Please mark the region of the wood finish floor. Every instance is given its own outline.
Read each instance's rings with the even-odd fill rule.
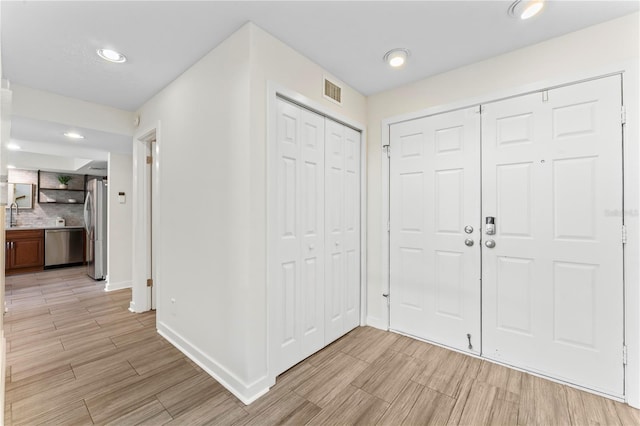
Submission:
[[[6,425],[31,424],[195,425],[200,424],[268,425],[272,424],[317,425],[352,424],[375,425],[423,424],[586,425],[640,425],[640,412],[625,405],[477,359],[469,357],[402,336],[366,327],[359,328],[283,374],[269,393],[247,407],[156,333],[154,313],[132,314],[128,311],[130,290],[105,293],[100,286],[85,276],[82,267],[26,275],[7,277],[6,296],[8,311],[5,324],[8,344],[5,419]]]

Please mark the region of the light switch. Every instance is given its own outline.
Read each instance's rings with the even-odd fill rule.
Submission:
[[[126,197],[124,192],[120,192],[119,191],[118,196],[119,203],[123,204],[126,203]]]

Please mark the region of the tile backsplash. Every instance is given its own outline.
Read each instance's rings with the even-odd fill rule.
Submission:
[[[17,218],[17,226],[22,227],[46,227],[55,226],[55,221],[57,217],[61,217],[65,219],[67,226],[82,226],[84,221],[83,218],[83,200],[78,200],[78,204],[68,204],[38,203],[38,171],[15,169],[8,169],[8,181],[12,183],[28,183],[34,185],[34,200],[32,209],[20,209]],[[72,175],[73,179],[69,183],[69,189],[82,189],[84,184],[84,175]],[[55,188],[58,184],[54,173],[52,179],[50,174],[46,174],[42,172],[42,186]],[[58,191],[59,196],[70,197],[77,197],[77,193],[70,193]],[[45,189],[43,193],[43,199],[51,198],[55,192],[47,193]],[[7,211],[5,228],[9,228],[9,215]]]

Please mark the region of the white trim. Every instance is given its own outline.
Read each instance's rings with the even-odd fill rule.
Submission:
[[[160,227],[160,209],[156,208],[159,204],[161,194],[160,187],[160,166],[161,124],[159,120],[153,125],[142,130],[135,135],[133,141],[133,194],[132,198],[133,208],[133,225],[132,229],[133,241],[132,300],[129,309],[135,312],[144,312],[152,309],[151,300],[152,290],[156,292],[156,298],[159,291],[161,280],[157,273],[157,261],[153,265],[152,275],[154,280],[154,286],[153,290],[146,286],[149,255],[150,248],[155,259],[159,259],[161,248],[158,242]],[[146,172],[146,157],[150,154],[149,149],[155,149],[152,156],[154,161],[152,165],[155,169],[152,175],[152,209],[154,213],[152,227],[152,248],[148,247],[148,229],[146,225],[149,207],[147,197],[148,180]],[[148,148],[148,143],[151,138],[155,138],[155,142]]]
[[[258,387],[260,383],[264,382],[265,376],[261,377],[252,383],[248,384],[243,381],[215,360],[200,350],[179,334],[162,322],[158,320],[157,325],[157,330],[159,334],[210,375],[247,406],[269,391],[269,387]]]
[[[275,346],[271,340],[273,333],[273,313],[271,307],[276,306],[274,292],[269,291],[276,277],[272,266],[276,259],[274,259],[277,224],[276,187],[270,183],[276,181],[277,163],[276,151],[268,148],[275,145],[276,138],[277,109],[276,100],[280,97],[356,130],[361,133],[361,201],[360,205],[361,223],[360,231],[361,241],[361,253],[360,260],[361,264],[360,289],[361,296],[360,307],[360,325],[366,324],[367,306],[366,300],[367,290],[367,261],[366,250],[367,218],[366,214],[367,208],[366,186],[367,178],[366,160],[367,156],[366,126],[315,101],[299,93],[282,86],[272,81],[267,81],[266,112],[267,136],[267,166],[266,170],[267,184],[266,196],[267,200],[267,238],[266,242],[267,264],[267,365],[268,374],[267,382],[274,385],[276,376],[273,362],[275,355]]]
[[[623,103],[626,108],[626,123],[623,128],[624,152],[623,150],[624,172],[624,221],[628,236],[624,251],[625,309],[625,343],[627,347],[627,364],[625,370],[625,394],[627,403],[636,408],[640,408],[640,265],[638,261],[640,254],[640,173],[638,166],[640,162],[640,134],[638,117],[640,117],[639,97],[640,87],[639,83],[640,77],[637,63],[633,63],[626,67],[623,76]]]
[[[108,281],[105,283],[105,287],[104,291],[107,292],[115,291],[124,289],[128,288],[132,288],[132,281],[128,280],[130,281],[123,281],[116,283],[112,283]]]
[[[367,276],[368,265],[367,256],[367,238],[368,208],[368,193],[367,164],[367,153],[368,146],[367,142],[366,127],[359,130],[361,134],[360,141],[361,146],[360,153],[361,156],[360,169],[361,176],[360,181],[360,193],[361,197],[360,210],[360,262],[361,260],[360,277],[361,286],[360,295],[360,325],[363,326],[367,324],[368,311],[367,306],[368,293]]]
[[[622,74],[624,103],[627,111],[627,119],[624,129],[624,219],[629,238],[624,251],[625,331],[625,342],[627,346],[627,364],[625,370],[625,401],[633,407],[640,408],[640,265],[637,260],[640,255],[640,171],[637,166],[640,161],[640,122],[639,69],[638,62],[628,62],[620,64],[613,64],[593,70],[574,73],[521,86],[502,90],[469,99],[432,107],[410,113],[398,115],[382,120],[381,125],[381,147],[390,143],[389,126],[401,122],[454,110],[485,104],[516,96],[595,79],[616,74]],[[382,161],[382,176],[383,182],[382,209],[382,288],[390,289],[388,260],[389,244],[389,235],[386,230],[389,207],[389,191],[388,184],[390,173],[388,162],[383,154]],[[386,329],[389,329],[388,315],[386,322],[381,319],[369,319],[370,325],[386,323]],[[583,389],[596,394],[593,390]],[[383,311],[388,313],[388,308]],[[562,382],[570,386],[576,386]]]

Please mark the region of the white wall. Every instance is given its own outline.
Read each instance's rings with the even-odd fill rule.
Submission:
[[[348,86],[343,87],[343,105],[339,106],[323,97],[323,78],[332,76],[316,64],[304,57],[257,26],[249,23],[252,36],[251,63],[251,141],[250,156],[252,175],[250,185],[251,203],[248,229],[252,240],[250,247],[249,261],[246,265],[252,290],[257,302],[251,314],[262,326],[249,328],[247,338],[253,347],[246,354],[254,359],[247,363],[248,374],[254,376],[267,374],[267,356],[262,352],[267,349],[266,338],[266,326],[267,306],[265,302],[267,297],[267,231],[266,227],[267,221],[267,169],[267,88],[268,82],[298,93],[336,115],[362,124],[366,124],[366,98]]]
[[[369,97],[368,106],[368,200],[368,322],[374,324],[386,324],[386,300],[380,295],[387,290],[383,288],[382,265],[382,171],[381,125],[383,120],[402,114],[513,89],[538,82],[566,77],[570,80],[576,74],[582,75],[590,70],[598,71],[606,65],[638,60],[639,51],[638,14],[636,13],[522,49],[505,54]]]
[[[159,185],[156,202],[161,213],[156,238],[160,251],[156,254],[157,314],[159,331],[182,349],[245,402],[251,401],[268,389],[266,309],[266,92],[267,80],[274,80],[313,99],[324,102],[321,96],[323,70],[253,25],[248,23],[222,43],[141,108],[141,133],[158,125],[161,131],[157,140]],[[365,121],[365,98],[345,87],[345,107],[339,111]]]
[[[132,224],[133,220],[132,199],[132,155],[110,153],[108,161],[108,224],[107,281],[104,289],[108,291],[131,287],[132,281]],[[120,203],[118,193],[125,192],[125,203]]]
[[[12,84],[11,88],[14,93],[13,108],[13,115],[28,118],[59,123],[124,135],[134,135],[134,113],[103,105],[97,104],[44,91],[21,85]]]
[[[154,220],[158,220],[155,251],[158,329],[217,377],[234,387],[244,388],[248,380],[242,373],[244,363],[246,292],[238,289],[246,284],[246,271],[244,267],[248,245],[245,222],[248,211],[248,180],[251,172],[247,164],[249,135],[249,30],[243,29],[231,36],[189,69],[142,107],[140,129],[154,128],[159,121],[162,128],[157,141],[159,169],[158,196],[155,201],[160,218],[154,213]]]

